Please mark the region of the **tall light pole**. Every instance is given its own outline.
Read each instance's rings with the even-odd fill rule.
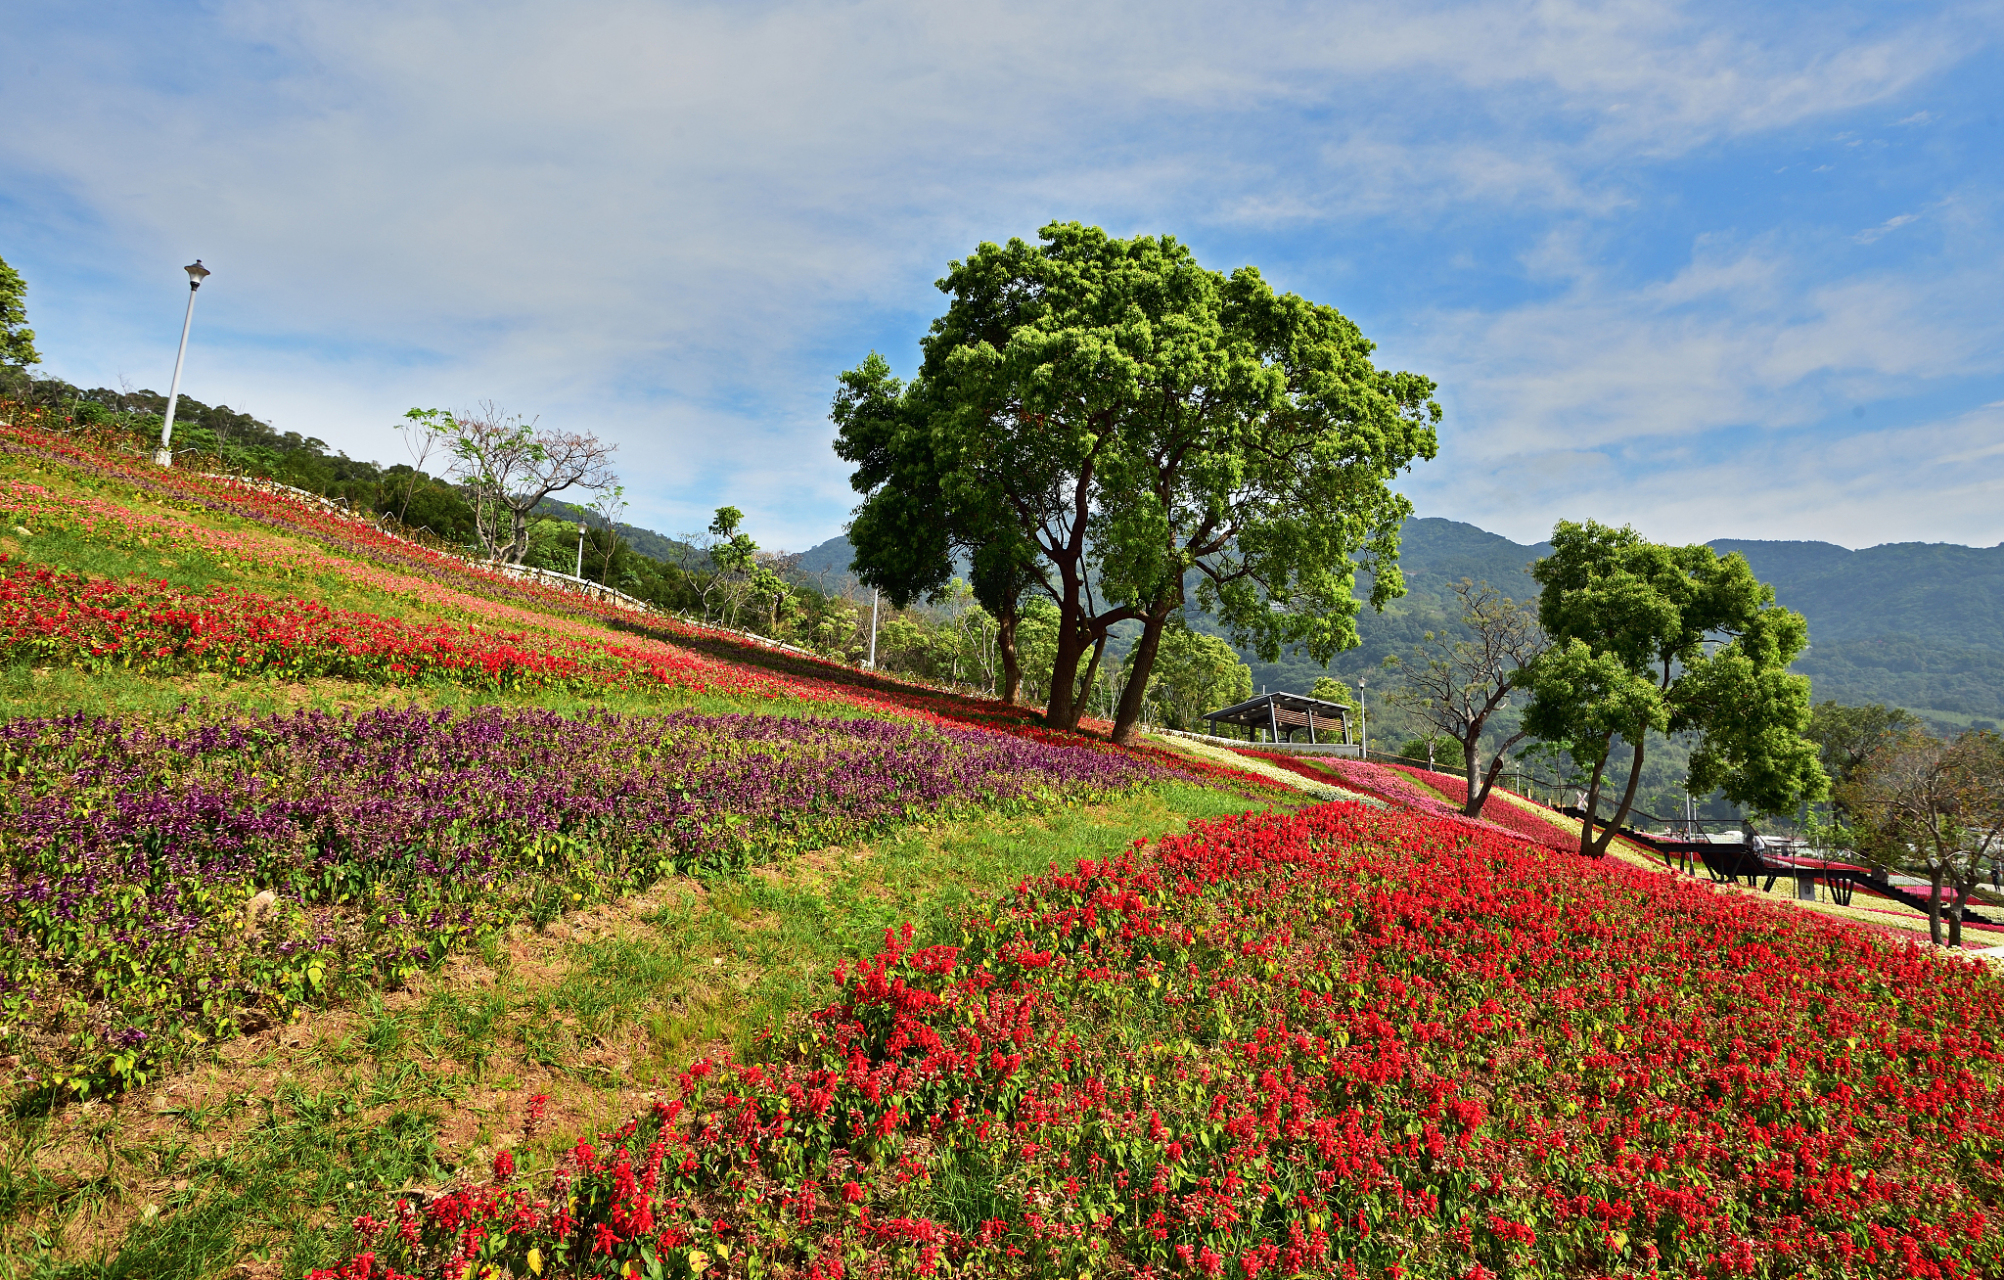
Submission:
[[[1368,759],[1368,719],[1365,707],[1365,693],[1366,681],[1361,676],[1358,683],[1359,693],[1358,708],[1359,712],[1361,740],[1360,749],[1360,759]]]
[[[587,526],[584,517],[580,516],[578,527],[577,565],[575,576],[582,581],[582,559]]]
[[[211,274],[198,257],[195,263],[185,268],[190,281],[190,293],[171,384],[160,444],[155,456],[156,464],[163,466],[172,466],[171,438],[181,373],[189,336],[195,295],[205,278]]]
[[[879,604],[881,596],[880,589],[873,589],[872,616],[868,663],[868,669],[874,671],[876,666],[876,656]]]

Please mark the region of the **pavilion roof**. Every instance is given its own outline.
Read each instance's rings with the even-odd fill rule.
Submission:
[[[1347,723],[1348,708],[1342,704],[1293,693],[1278,692],[1261,695],[1205,715],[1206,720],[1256,728],[1270,728],[1276,721],[1280,726],[1306,727],[1311,714],[1317,722]]]

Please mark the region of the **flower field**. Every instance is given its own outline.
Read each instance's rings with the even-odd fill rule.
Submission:
[[[1461,814],[1459,806],[1443,798],[1437,787],[1412,776],[1423,771],[1344,758],[1295,756],[1238,747],[1237,751],[1314,780],[1333,779],[1352,790],[1447,820],[1509,834],[1558,851],[1577,850],[1577,835],[1568,838],[1565,831],[1492,795],[1492,803],[1485,805],[1482,818],[1474,821]],[[1429,777],[1459,783],[1459,779],[1436,774]]]
[[[160,671],[210,670],[295,677],[326,674],[402,685],[442,678],[486,688],[666,687],[739,698],[811,701],[948,724],[981,726],[1060,745],[1079,745],[1081,737],[1044,731],[1035,709],[918,685],[814,657],[754,645],[739,637],[660,614],[639,617],[605,602],[497,574],[462,557],[281,493],[188,471],[164,470],[115,453],[90,452],[65,437],[20,424],[0,428],[0,449],[57,466],[73,480],[102,483],[119,499],[57,493],[37,482],[0,479],[0,515],[121,548],[200,553],[226,569],[246,566],[281,575],[330,574],[418,605],[436,617],[473,620],[425,625],[236,590],[189,594],[144,579],[110,583],[13,567],[15,599],[0,641],[42,659],[92,667],[114,662]],[[1269,786],[1256,776],[1145,747],[1130,749],[1164,767],[1240,789]],[[248,531],[209,529],[177,508],[252,524]],[[273,540],[258,527],[308,540],[307,549]]]
[[[331,1277],[2004,1275],[2004,987],[1988,970],[1717,890],[1612,864],[1583,864],[1565,828],[1517,806],[1456,813],[1456,779],[1345,759],[1243,754],[1389,807],[1245,815],[1100,858],[1198,816],[1239,806],[1142,784],[1194,778],[1245,800],[1273,796],[1273,776],[1046,730],[1034,712],[774,648],[530,582],[295,495],[223,477],[166,469],[27,424],[0,428],[0,651],[16,663],[177,679],[199,673],[410,689],[414,706],[256,717],[217,711],[0,720],[0,1063],[16,1110],[0,1149],[0,1254],[118,1274],[218,1275],[290,1248],[286,1275],[350,1257]],[[689,1047],[752,1043],[755,1029],[829,1000],[825,974],[887,918],[935,922],[835,971],[838,995],[745,1060]],[[967,888],[1043,866],[1048,821],[1095,859],[965,914]],[[864,857],[809,860],[798,877],[730,873],[794,853],[900,832]],[[561,714],[536,705],[615,691],[660,714]],[[670,911],[613,902],[661,878],[705,876]],[[625,1126],[574,1142],[585,1117],[624,1115],[665,1077],[662,1099]],[[98,1227],[116,1254],[61,1238],[114,1185]],[[205,1223],[243,1219],[230,1247],[195,1242]]]
[[[188,592],[157,581],[115,581],[8,563],[0,556],[0,655],[92,669],[117,666],[157,675],[207,671],[234,676],[273,675],[290,680],[325,676],[405,686],[440,680],[498,690],[619,687],[637,681],[700,692],[722,685],[721,692],[767,691],[758,676],[661,646],[654,653],[613,643],[411,622],[360,611],[334,609],[300,599],[276,599],[232,587]]]
[[[1062,803],[1165,776],[1158,767],[1127,755],[905,721],[789,719],[765,716],[567,717],[489,708],[466,715],[384,710],[351,717],[309,713],[251,721],[126,724],[80,717],[0,723],[0,839],[8,853],[0,879],[0,1034],[53,1084],[82,1091],[139,1082],[192,1046],[282,1018],[290,1008],[416,971],[519,920],[547,921],[571,906],[635,889],[665,874],[734,865],[840,839],[916,815]]]
[[[405,687],[441,681],[494,691],[662,688],[745,698],[788,698],[850,706],[949,728],[973,725],[1063,750],[1105,750],[1226,785],[1264,789],[1264,779],[1146,747],[1117,749],[1078,735],[1053,732],[1028,722],[1031,710],[921,690],[859,688],[830,681],[790,678],[721,661],[655,640],[616,641],[582,627],[571,636],[416,622],[229,588],[187,592],[159,581],[113,581],[29,566],[12,566],[0,555],[0,656],[93,669],[119,667],[154,674],[219,673],[227,676],[330,677]]]
[[[106,498],[59,495],[32,481],[9,481],[0,499],[20,515],[120,546],[148,545],[197,550],[227,563],[302,567],[339,576],[508,629],[552,630],[596,643],[610,630],[632,636],[635,648],[674,650],[680,662],[710,661],[720,690],[751,697],[801,697],[1005,728],[1021,727],[1038,718],[1035,710],[929,688],[814,657],[767,648],[731,634],[662,614],[638,616],[605,601],[499,573],[453,551],[255,483],[154,466],[143,457],[104,449],[36,425],[32,412],[0,426],[0,451],[32,464],[51,466],[68,479],[106,490]],[[309,541],[325,550],[306,552],[258,545],[260,529]],[[184,517],[200,513],[252,526],[247,532],[217,531]]]
[[[332,1276],[793,1275],[1593,1276],[1614,1274],[1979,1277],[2004,1270],[2004,984],[1978,965],[1938,959],[1707,889],[1577,860],[1422,815],[1329,804],[1290,818],[1248,816],[1028,882],[945,945],[898,938],[842,976],[842,998],[797,1027],[764,1063],[699,1062],[649,1115],[571,1150],[549,1177],[520,1184],[505,1152],[488,1180],[359,1221],[363,1251]]]

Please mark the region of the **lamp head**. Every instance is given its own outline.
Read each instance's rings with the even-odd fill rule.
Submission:
[[[202,263],[199,257],[196,262],[184,268],[190,278],[191,289],[198,289],[205,278],[212,274]]]

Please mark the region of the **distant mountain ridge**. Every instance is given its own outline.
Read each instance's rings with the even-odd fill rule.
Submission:
[[[1815,698],[1855,704],[1875,701],[1904,706],[1943,726],[1987,725],[2004,719],[2004,545],[1982,549],[1954,544],[1892,543],[1855,551],[1826,542],[1718,539],[1707,544],[1722,553],[1741,552],[1759,578],[1774,585],[1778,603],[1805,614],[1813,643],[1795,667],[1812,678]],[[1425,630],[1450,622],[1451,587],[1463,577],[1482,580],[1519,599],[1537,594],[1526,569],[1551,551],[1549,543],[1521,544],[1464,522],[1428,516],[1405,524],[1400,563],[1410,593],[1378,616],[1366,610],[1357,621],[1364,645],[1339,657],[1326,669],[1348,680],[1380,678],[1384,656],[1409,650]],[[1302,656],[1286,655],[1271,665],[1248,653],[1256,685],[1303,689],[1325,670]],[[802,554],[801,570],[834,577],[848,569],[851,553],[846,538],[837,536]],[[1192,616],[1193,625],[1210,631],[1209,620]]]

